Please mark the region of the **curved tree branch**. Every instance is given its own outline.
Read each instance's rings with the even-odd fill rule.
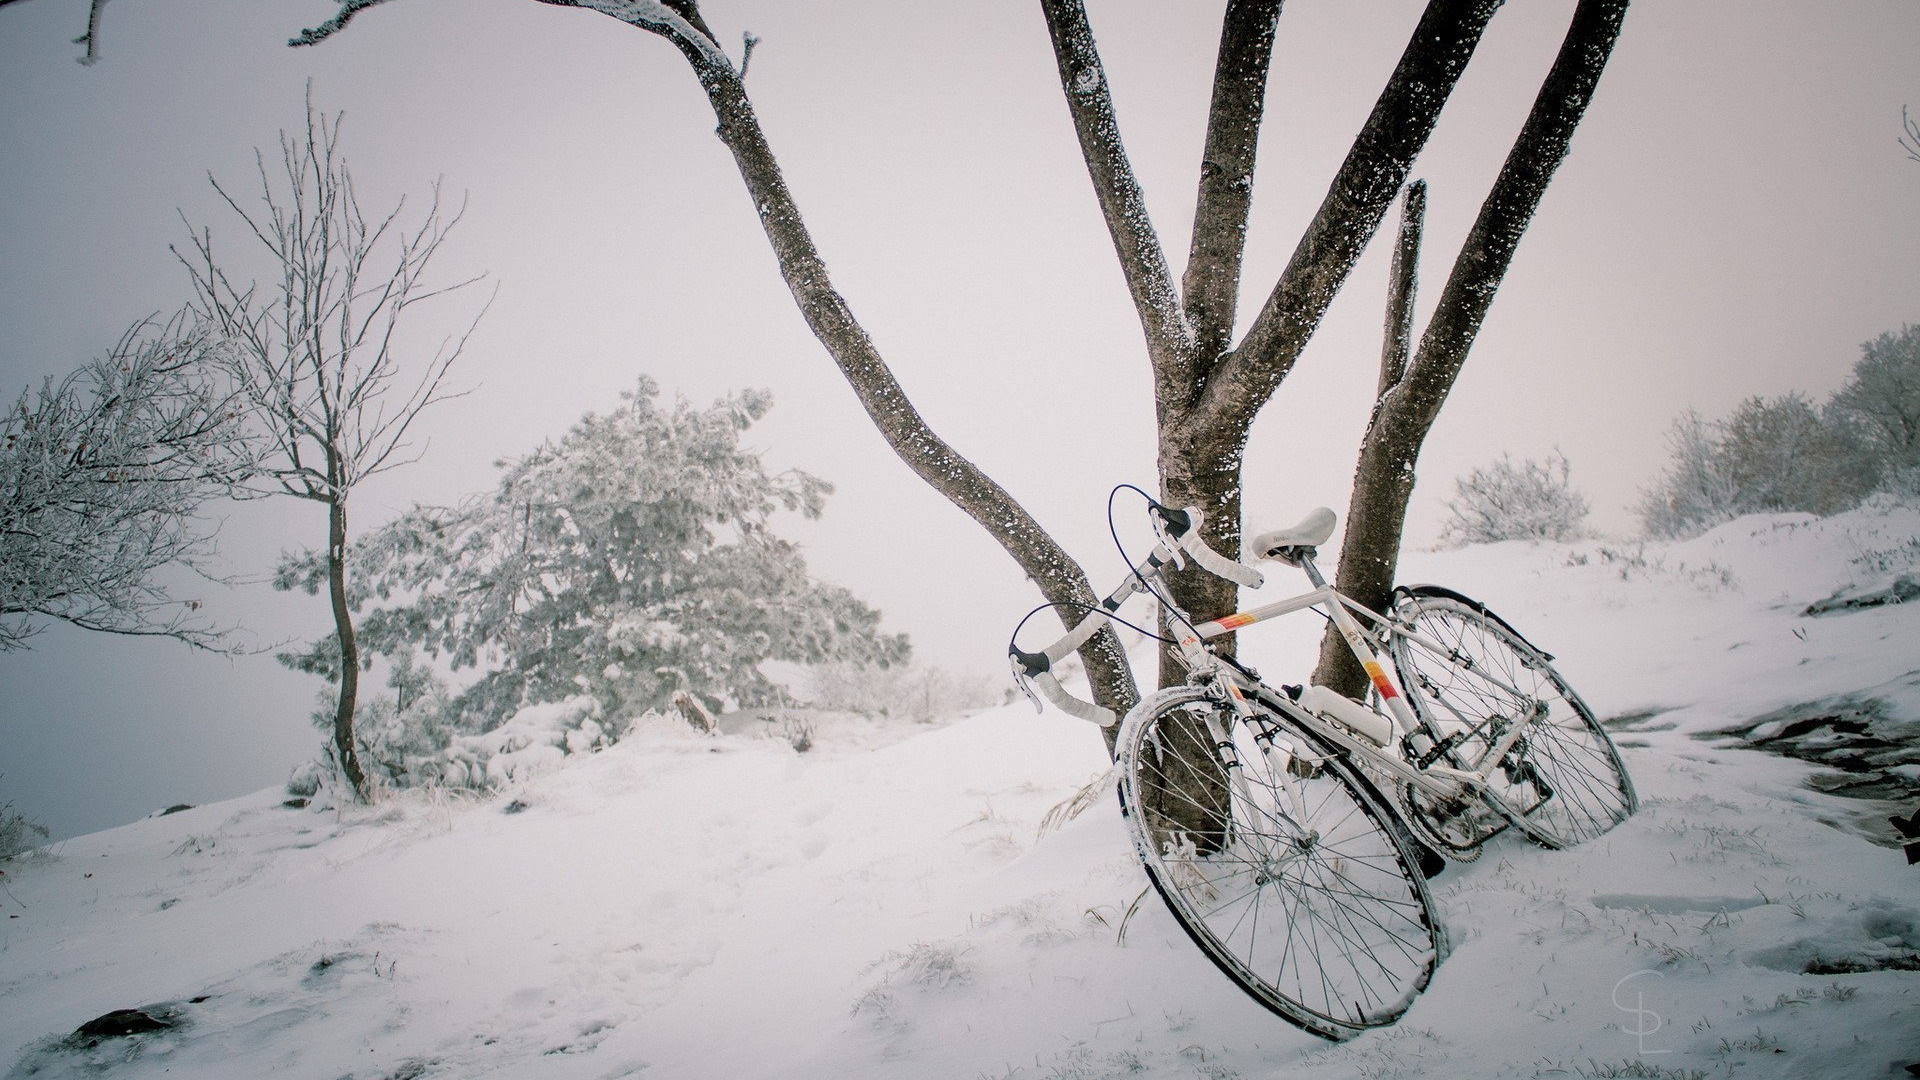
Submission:
[[[340,0],[340,8],[334,16],[319,26],[305,30],[288,41],[289,46],[311,46],[343,29],[357,14],[366,9],[388,1],[386,0]]]
[[[1163,249],[1147,213],[1144,196],[1125,153],[1106,77],[1081,0],[1041,0],[1069,109],[1096,194],[1145,335],[1156,380],[1156,397],[1164,414],[1172,395],[1180,394],[1181,375],[1189,369],[1193,340]]]
[[[1500,0],[1431,0],[1388,82],[1273,291],[1238,347],[1209,379],[1195,418],[1198,426],[1233,431],[1243,438],[1252,420],[1290,370],[1389,207],[1471,57]]]

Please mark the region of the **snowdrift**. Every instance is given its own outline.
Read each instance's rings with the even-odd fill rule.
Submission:
[[[615,746],[513,771],[499,795],[413,792],[347,812],[286,808],[278,790],[153,818],[0,864],[0,1065],[9,1077],[617,1078],[1108,1077],[1899,1076],[1920,1057],[1920,868],[1906,865],[1885,817],[1920,807],[1920,759],[1913,741],[1875,735],[1920,723],[1920,603],[1819,604],[1895,593],[1920,561],[1920,512],[1881,503],[1829,520],[1790,515],[1742,519],[1681,545],[1503,544],[1409,557],[1403,579],[1443,582],[1485,600],[1549,651],[1619,738],[1645,808],[1601,841],[1555,853],[1506,837],[1434,882],[1453,944],[1432,985],[1399,1026],[1335,1046],[1297,1032],[1244,999],[1199,956],[1145,888],[1110,796],[1041,838],[1041,817],[1106,769],[1098,733],[1080,722],[1009,705],[938,727],[823,727],[810,754],[776,738],[700,735],[668,723],[643,723]],[[1269,675],[1304,671],[1317,627],[1246,643]],[[76,1034],[85,1022],[136,1007],[155,1023],[145,1032]],[[1768,750],[1791,727],[1798,757]],[[1853,738],[1858,754],[1812,752]]]

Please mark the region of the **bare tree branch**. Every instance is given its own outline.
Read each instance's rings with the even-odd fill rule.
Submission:
[[[1434,420],[1482,324],[1485,315],[1553,175],[1569,151],[1571,139],[1590,102],[1616,42],[1629,0],[1580,0],[1555,61],[1453,267],[1406,377],[1406,398],[1423,434]]]
[[[231,653],[230,633],[199,614],[199,602],[175,600],[154,577],[167,567],[181,567],[209,579],[215,528],[198,516],[206,501],[233,493],[249,481],[260,450],[245,434],[241,404],[217,376],[220,344],[208,329],[179,316],[165,323],[146,319],[129,330],[107,356],[58,381],[47,380],[37,394],[24,394],[0,422],[0,651],[18,648],[49,619],[116,635],[171,637],[201,649]]]
[[[1144,198],[1124,150],[1106,77],[1081,0],[1041,0],[1069,109],[1089,173],[1146,339],[1161,397],[1175,391],[1163,385],[1185,368],[1194,342],[1164,252],[1147,213]]]
[[[1254,167],[1272,52],[1282,0],[1230,0],[1224,19],[1201,167],[1189,260],[1182,281],[1185,312],[1195,334],[1195,356],[1201,371],[1209,370],[1228,351],[1234,322],[1253,186]]]
[[[1427,185],[1424,180],[1414,180],[1403,194],[1402,214],[1398,236],[1389,277],[1389,290],[1379,378],[1376,393],[1376,402],[1402,380],[1411,353],[1418,260],[1423,230]]]
[[[80,64],[90,66],[99,60],[99,37],[103,10],[108,0],[89,0],[87,28],[83,34],[73,39],[72,44],[84,46],[83,55],[77,59]],[[7,6],[22,0],[0,0],[0,7]]]
[[[84,46],[85,52],[78,62],[84,65],[93,65],[99,58],[99,40],[102,12],[107,0],[90,0],[87,29],[85,33],[75,39],[73,43]]]
[[[340,8],[334,17],[317,27],[307,29],[289,40],[288,44],[295,47],[313,45],[341,30],[357,15],[368,8],[387,2],[387,0],[341,0]]]
[[[1500,0],[1431,0],[1394,71],[1278,282],[1237,348],[1210,379],[1196,416],[1196,424],[1243,434],[1295,362],[1393,200],[1472,55]]]

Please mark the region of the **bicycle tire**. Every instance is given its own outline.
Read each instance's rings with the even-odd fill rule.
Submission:
[[[1550,658],[1483,605],[1445,589],[1400,589],[1393,610],[1393,621],[1448,648],[1456,660],[1438,657],[1399,634],[1391,635],[1390,651],[1413,709],[1436,741],[1459,734],[1447,758],[1457,767],[1475,770],[1491,765],[1486,801],[1534,841],[1549,848],[1566,848],[1607,832],[1637,809],[1637,795],[1616,747],[1593,713],[1550,663]],[[1485,756],[1515,722],[1526,725],[1521,737],[1500,763],[1486,762]],[[1494,681],[1521,691],[1518,697]]]
[[[1397,1020],[1425,987],[1444,950],[1444,936],[1416,857],[1387,809],[1348,763],[1282,714],[1255,706],[1276,738],[1266,740],[1198,687],[1176,687],[1154,694],[1130,713],[1119,734],[1121,807],[1140,860],[1178,924],[1214,965],[1268,1010],[1313,1034],[1338,1041]],[[1227,733],[1239,760],[1240,787],[1217,783],[1225,773],[1208,720]],[[1295,755],[1261,753],[1262,741],[1293,748]]]

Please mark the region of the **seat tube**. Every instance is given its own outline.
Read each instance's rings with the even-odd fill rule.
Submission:
[[[1419,730],[1419,723],[1405,699],[1361,630],[1358,622],[1337,595],[1326,605],[1336,628],[1356,659],[1360,662],[1372,685],[1392,718],[1399,733],[1403,735]],[[1310,555],[1302,555],[1302,569],[1316,587],[1323,588],[1327,585]]]

